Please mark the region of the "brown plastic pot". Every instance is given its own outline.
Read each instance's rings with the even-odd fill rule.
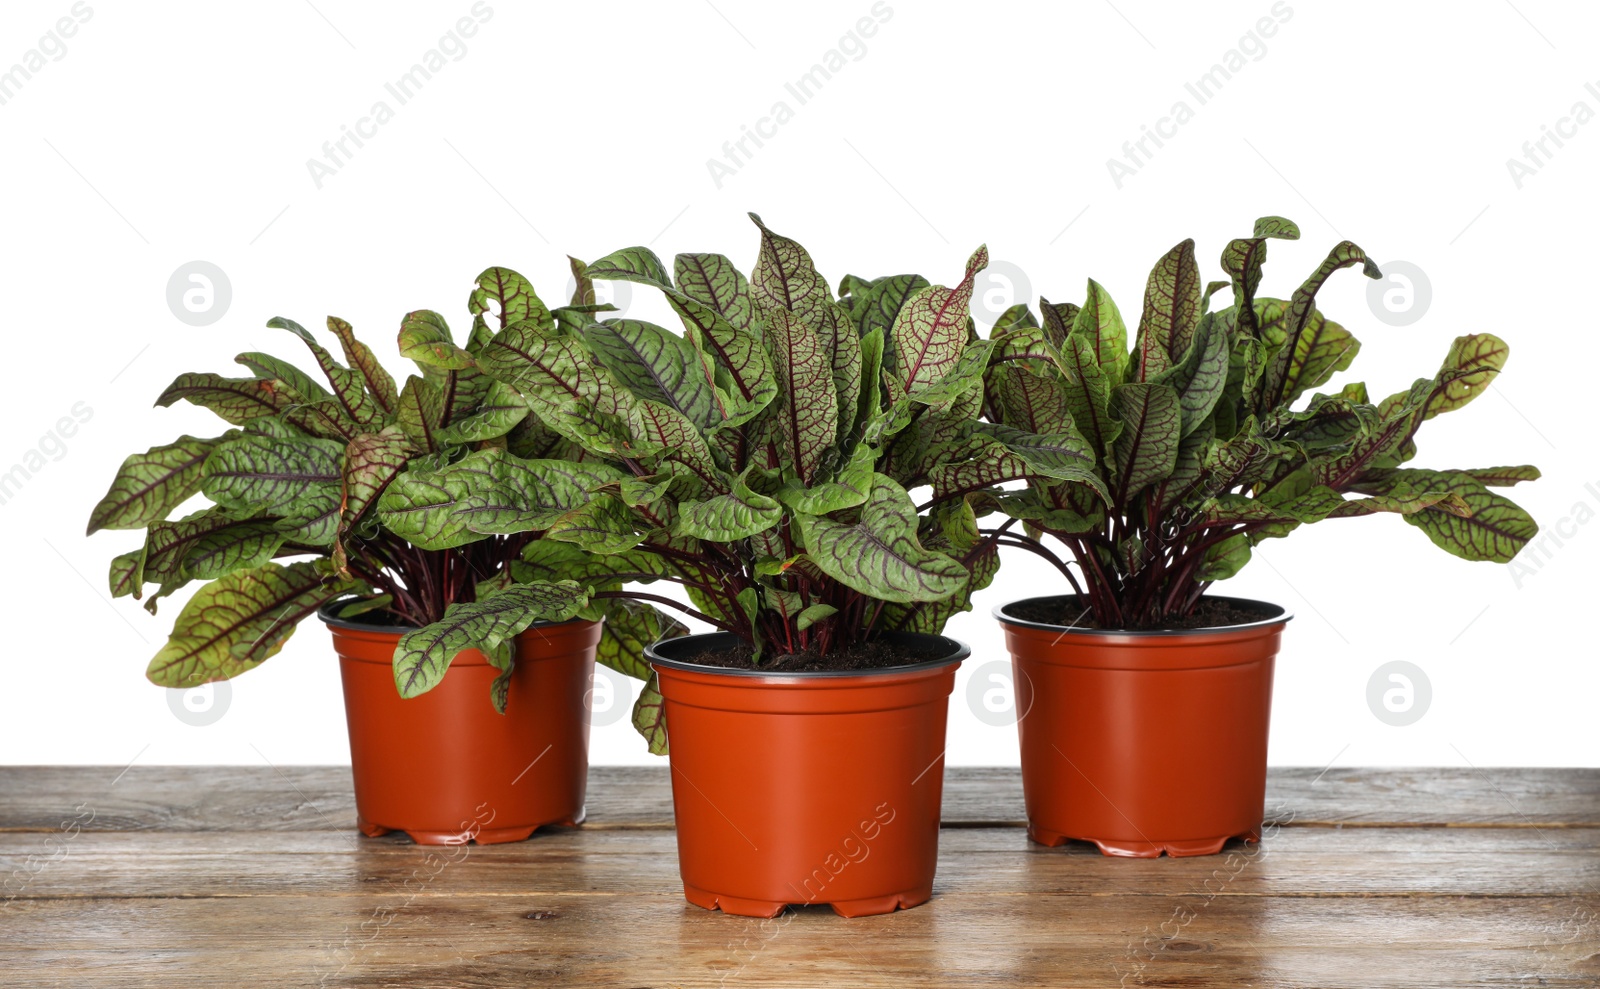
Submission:
[[[1217,854],[1231,837],[1259,841],[1263,816],[1272,680],[1281,634],[1291,614],[1275,604],[1219,597],[1264,613],[1263,620],[1229,627],[1163,631],[1105,631],[1029,622],[1010,613],[1019,605],[1062,598],[1036,598],[996,608],[1012,656],[1024,793],[1030,838],[1051,847],[1072,839],[1093,841],[1105,855],[1143,857]]]
[[[827,904],[845,918],[884,913],[921,904],[931,897],[937,857],[947,707],[957,666],[970,652],[964,644],[938,635],[893,635],[891,640],[937,643],[940,659],[881,671],[765,674],[757,670],[708,667],[683,661],[702,651],[730,648],[738,640],[724,632],[661,641],[647,650],[664,698],[680,865],[686,898],[698,906],[744,916],[773,917],[790,904]]]
[[[515,664],[504,715],[494,711],[489,689],[498,672],[481,652],[471,649],[458,655],[437,687],[413,699],[399,697],[391,662],[399,638],[407,629],[336,618],[340,602],[324,607],[318,614],[329,627],[341,663],[359,830],[370,837],[399,829],[420,844],[500,843],[525,839],[540,825],[580,823],[584,817],[589,731],[587,698],[601,626],[598,622],[577,621],[532,627],[515,639]]]

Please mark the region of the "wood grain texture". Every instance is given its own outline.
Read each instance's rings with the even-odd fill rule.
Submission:
[[[729,917],[687,905],[680,894],[665,767],[593,770],[588,824],[509,845],[422,849],[397,834],[369,840],[355,834],[347,768],[0,768],[0,980],[8,986],[415,986],[449,989],[510,985],[621,987],[760,986],[1600,986],[1600,772],[1592,770],[1273,770],[1267,803],[1275,823],[1260,846],[1230,845],[1221,856],[1193,859],[1106,859],[1084,844],[1049,850],[1026,841],[1015,769],[949,770],[936,894],[926,906],[891,916],[844,921],[823,908],[796,909],[769,922]]]

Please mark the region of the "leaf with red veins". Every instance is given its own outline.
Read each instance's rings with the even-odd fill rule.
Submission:
[[[934,285],[920,291],[899,310],[890,333],[892,364],[886,368],[890,401],[899,401],[912,391],[934,384],[959,361],[970,338],[969,306],[976,274],[988,265],[987,246],[980,246],[969,258],[963,279],[953,288]]]

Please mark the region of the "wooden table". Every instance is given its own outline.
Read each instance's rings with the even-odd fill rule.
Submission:
[[[819,906],[760,921],[710,913],[685,903],[679,889],[666,768],[594,768],[587,825],[508,845],[427,850],[395,835],[374,839],[357,836],[347,768],[184,768],[135,766],[131,769],[0,767],[0,984],[7,986],[395,986],[418,987],[550,986],[620,987],[761,986],[1600,986],[1600,770],[1273,770],[1269,787],[1267,836],[1260,846],[1231,845],[1222,855],[1196,859],[1104,859],[1086,844],[1047,850],[1025,839],[1018,774],[1012,769],[949,769],[938,878],[932,902],[907,912],[846,922]]]

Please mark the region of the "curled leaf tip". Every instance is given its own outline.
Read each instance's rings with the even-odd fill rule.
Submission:
[[[1363,264],[1363,272],[1366,277],[1373,279],[1379,279],[1383,277],[1382,273],[1378,265],[1369,258],[1366,258]]]

